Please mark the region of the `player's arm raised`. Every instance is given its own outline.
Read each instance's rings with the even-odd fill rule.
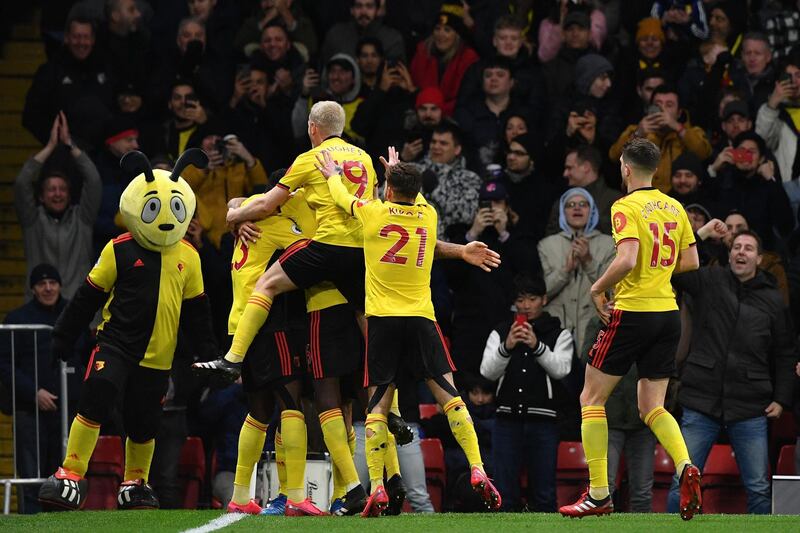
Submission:
[[[607,324],[610,317],[610,311],[606,295],[606,291],[614,287],[618,283],[623,280],[628,273],[635,268],[637,261],[639,249],[639,239],[628,238],[619,242],[617,245],[615,258],[603,274],[591,287],[591,297],[597,312],[602,321]]]
[[[246,221],[255,221],[260,220],[271,214],[289,198],[290,192],[286,189],[279,186],[275,186],[268,192],[239,207],[229,209],[225,220],[230,227]]]

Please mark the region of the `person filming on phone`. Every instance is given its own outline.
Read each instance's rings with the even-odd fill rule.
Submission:
[[[523,465],[527,466],[528,480],[527,504],[530,511],[554,512],[556,508],[556,468],[559,437],[557,422],[560,386],[557,381],[570,372],[573,355],[573,339],[569,331],[562,328],[560,321],[543,310],[547,302],[545,282],[540,278],[522,275],[515,277],[514,315],[495,326],[486,342],[480,367],[481,374],[486,378],[498,382],[496,402],[497,408],[493,437],[494,480],[503,497],[502,511],[520,510],[520,473]]]

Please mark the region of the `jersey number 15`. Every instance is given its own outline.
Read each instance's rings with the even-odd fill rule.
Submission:
[[[675,262],[677,249],[676,243],[670,236],[670,232],[677,228],[677,222],[663,222],[663,234],[661,234],[660,228],[658,222],[649,222],[649,228],[653,236],[653,246],[650,263],[650,268],[655,268],[659,266],[665,267],[669,267]],[[661,258],[661,246],[668,248],[670,253],[668,258]]]

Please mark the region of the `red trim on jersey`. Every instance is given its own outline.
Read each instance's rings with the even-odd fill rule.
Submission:
[[[622,318],[623,310],[614,309],[612,312],[612,318],[606,333],[592,359],[591,365],[596,368],[600,369],[609,350]]]
[[[456,368],[452,360],[449,349],[446,342],[441,330],[437,322],[434,322],[434,324],[440,339],[446,355],[448,363],[452,371],[455,372]]]
[[[195,246],[191,243],[185,239],[181,239],[180,242],[186,245],[191,249],[196,252],[197,252],[197,250]]]
[[[617,246],[623,242],[631,240],[639,241],[639,238],[637,237],[626,237],[616,242],[615,246]]]
[[[309,336],[310,342],[310,353],[312,364],[312,374],[315,379],[322,379],[324,376],[321,362],[319,340],[320,311],[312,311],[310,314],[310,332]]]
[[[92,287],[97,290],[102,291],[100,292],[105,292],[105,290],[101,287],[96,284],[90,279],[88,275],[87,274],[86,281],[91,287]]]
[[[312,239],[305,239],[297,241],[288,247],[281,255],[278,259],[278,262],[282,264],[286,260],[298,251],[307,247],[310,243]]]
[[[118,244],[133,239],[133,235],[129,232],[126,232],[111,241],[115,244]]]
[[[278,187],[287,191],[290,191],[290,187],[289,187],[286,185],[279,182],[276,185],[276,187]],[[291,166],[289,170],[288,169],[284,176],[288,174],[291,169]]]
[[[99,350],[99,345],[96,345],[94,349],[92,351],[90,355],[90,358],[87,365],[85,375],[83,380],[85,381],[88,379],[89,375],[94,363],[94,359],[96,354]]]

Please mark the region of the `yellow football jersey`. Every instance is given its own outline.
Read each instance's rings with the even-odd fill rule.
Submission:
[[[616,244],[629,239],[639,240],[639,251],[636,266],[616,287],[614,297],[616,308],[625,311],[666,311],[678,309],[671,284],[671,277],[677,263],[680,252],[695,244],[695,240],[690,222],[681,204],[653,187],[636,190],[616,201],[611,208],[613,236]]]
[[[437,225],[438,217],[436,211],[423,200],[412,205],[377,200],[368,202],[359,201],[352,204],[353,213],[363,226],[366,273],[365,288],[366,293],[365,312],[366,316],[417,316],[435,320],[430,288],[431,270],[437,237]]]
[[[315,166],[317,162],[316,157],[323,149],[329,151],[337,163],[342,166],[345,177],[344,184],[350,194],[362,199],[368,200],[373,198],[377,181],[371,158],[367,153],[336,136],[326,140],[318,146],[298,156],[277,186],[292,191],[303,186],[306,192],[306,200],[311,208],[316,212],[317,229],[313,237],[316,241],[328,244],[351,247],[362,247],[363,239],[360,224],[336,206],[330,193],[325,179]]]

